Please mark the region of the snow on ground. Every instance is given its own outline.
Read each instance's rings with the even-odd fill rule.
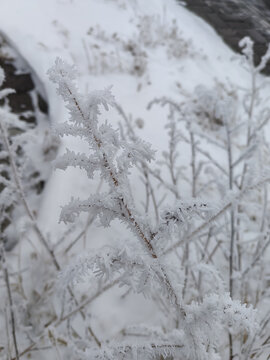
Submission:
[[[49,0],[43,1],[29,0],[25,1],[17,0],[1,0],[0,26],[22,54],[29,62],[45,85],[50,106],[50,113],[53,124],[62,121],[67,117],[62,101],[56,95],[54,85],[49,82],[47,72],[58,56],[71,63],[75,63],[80,71],[80,82],[82,90],[87,89],[91,90],[113,85],[113,92],[117,101],[127,112],[144,119],[146,125],[143,131],[143,137],[153,144],[153,149],[163,149],[166,145],[166,137],[164,137],[164,114],[157,109],[149,113],[146,109],[147,103],[155,97],[164,96],[175,98],[180,95],[176,83],[181,84],[182,88],[192,91],[197,84],[212,85],[215,78],[222,82],[229,78],[236,84],[245,84],[246,75],[236,61],[233,65],[231,59],[233,54],[209,25],[179,5],[173,0],[166,1],[162,0],[132,0],[128,1],[98,0],[75,0],[71,1]],[[93,74],[88,69],[87,56],[84,47],[90,37],[86,34],[90,27],[98,26],[109,34],[117,33],[121,37],[125,39],[132,39],[136,29],[136,23],[139,17],[146,15],[152,15],[159,16],[165,25],[169,25],[172,19],[176,19],[177,25],[183,34],[184,39],[190,39],[195,55],[191,57],[186,55],[177,59],[168,60],[163,48],[156,49],[147,51],[148,73],[145,79],[128,74],[118,73]],[[74,187],[79,194],[85,193],[85,176],[72,169],[65,173],[58,171],[53,174],[44,197],[44,204],[40,213],[41,223],[50,228],[57,226],[60,205],[64,204],[71,195],[74,195]],[[137,91],[139,83],[148,81],[152,84],[143,85],[141,90]],[[92,57],[90,49],[88,56]],[[100,42],[103,47],[105,42]]]
[[[232,83],[244,86],[248,84],[249,79],[237,60],[232,62],[233,53],[223,42],[210,26],[178,4],[173,0],[69,0],[0,0],[0,30],[6,33],[21,53],[31,65],[44,83],[49,103],[52,124],[64,121],[67,115],[63,103],[56,94],[54,85],[49,82],[47,72],[58,56],[71,63],[75,63],[79,70],[79,84],[82,91],[97,89],[113,84],[113,92],[118,103],[135,118],[142,118],[145,124],[143,129],[138,130],[142,137],[153,144],[153,148],[158,150],[157,154],[166,147],[167,139],[164,134],[165,112],[155,108],[150,112],[145,109],[152,98],[165,95],[175,99],[180,96],[179,85],[191,93],[197,84],[213,85],[216,78],[223,83],[228,78]],[[154,48],[142,46],[147,55],[147,68],[142,76],[135,75],[126,70],[111,69],[107,62],[104,66],[104,71],[95,69],[96,64],[94,56],[97,52],[97,48],[90,48],[89,44],[99,45],[101,52],[119,49],[119,63],[115,67],[126,64],[125,56],[130,60],[130,54],[122,49],[122,44],[106,38],[115,34],[126,43],[135,39],[138,32],[136,25],[141,17],[146,15],[155,16],[165,29],[175,20],[183,38],[188,41],[190,53],[175,57],[168,58],[165,46],[158,46]],[[80,196],[85,198],[97,188],[99,181],[89,183],[83,173],[78,170],[70,169],[65,172],[58,170],[53,172],[45,192],[39,215],[40,223],[45,232],[50,232],[52,241],[58,238],[65,228],[63,224],[57,224],[61,206],[68,202],[71,196]],[[145,306],[140,306],[142,319],[146,322],[154,317],[155,307],[146,305],[142,298],[126,305],[125,315],[122,319],[118,316],[123,311],[115,304],[110,304],[112,310],[103,310],[107,306],[106,298],[97,305],[93,312],[99,320],[99,332],[106,334],[109,330],[103,325],[110,322],[110,332],[114,333],[123,326],[128,316],[132,316],[132,308],[138,300]],[[88,247],[99,247],[104,241],[104,229],[91,226]],[[61,151],[68,147],[81,149],[83,145],[74,139],[64,138]],[[123,236],[123,230],[116,224],[107,230],[107,235],[112,238]],[[114,110],[105,116],[116,125],[119,119]],[[88,33],[90,28],[101,30],[95,37]]]

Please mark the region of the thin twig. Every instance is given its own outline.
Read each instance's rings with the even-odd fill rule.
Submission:
[[[37,222],[33,213],[31,210],[26,198],[24,192],[23,188],[15,161],[15,157],[11,147],[9,141],[4,124],[0,122],[0,131],[2,132],[2,136],[6,150],[7,150],[10,163],[14,179],[17,189],[18,194],[20,197],[25,210],[31,221],[34,229],[38,236],[38,237],[50,256],[57,271],[61,270],[60,264],[56,258],[54,251],[50,247]],[[74,300],[76,305],[78,304],[74,294],[72,290],[68,285],[68,290],[71,296]],[[83,319],[85,319],[85,315],[81,312]],[[95,336],[94,339],[98,337]],[[99,344],[100,342],[96,343]],[[93,330],[90,331],[93,332]]]
[[[219,219],[234,203],[234,202],[238,200],[251,190],[265,184],[265,183],[270,182],[270,177],[266,177],[259,181],[255,184],[248,186],[244,189],[243,190],[238,192],[234,197],[234,201],[229,201],[226,203],[224,205],[218,212],[206,221],[205,221],[200,225],[185,238],[187,239],[182,239],[178,241],[162,253],[162,256],[166,255],[170,253],[183,244],[184,241],[189,240],[189,241],[194,240],[195,236],[205,229],[212,223]]]
[[[77,306],[77,307],[57,321],[52,323],[55,327],[59,326],[62,322],[68,319],[73,316],[77,313],[84,309],[85,307],[91,303],[97,298],[105,292],[110,289],[114,286],[120,282],[121,278],[117,278],[112,282],[105,286],[92,296],[86,300],[82,303]]]
[[[1,244],[0,255],[0,257],[2,261],[2,266],[4,274],[5,282],[8,294],[9,308],[11,323],[12,335],[14,347],[15,348],[16,360],[19,360],[19,354],[17,342],[16,330],[15,317],[13,305],[13,301],[11,289],[10,287],[9,274],[6,261],[4,246],[5,245]]]

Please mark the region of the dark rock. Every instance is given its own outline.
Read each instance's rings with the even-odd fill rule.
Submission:
[[[37,124],[36,119],[34,115],[27,116],[23,115],[20,115],[20,119],[26,122],[27,123],[32,124],[36,124],[36,122]]]
[[[201,17],[214,27],[217,32],[230,47],[235,51],[240,52],[239,42],[243,37],[248,36],[254,41],[254,52],[255,50],[254,58],[256,66],[260,61],[261,57],[265,52],[270,42],[270,0],[240,0],[236,1],[230,0],[187,0],[186,3],[187,8]],[[265,74],[270,75],[270,64],[269,62],[264,71]]]
[[[10,88],[15,90],[15,94],[9,95],[8,97],[9,101],[9,105],[11,109],[14,113],[18,114],[22,113],[26,111],[33,111],[34,109],[33,98],[32,94],[36,95],[36,102],[40,110],[41,111],[46,114],[48,113],[48,105],[46,101],[35,89],[35,84],[33,80],[33,76],[29,70],[29,66],[25,64],[20,68],[17,67],[17,63],[13,57],[16,52],[13,48],[10,52],[11,47],[4,38],[0,34],[0,46],[1,50],[0,55],[0,65],[3,69],[5,73],[5,80],[1,88]],[[22,120],[26,120],[26,122],[37,123],[33,119],[28,117],[22,116]],[[19,63],[23,65],[24,61],[21,57]],[[0,105],[3,105],[3,101],[2,103]],[[10,54],[11,52],[12,56]]]
[[[42,96],[38,93],[37,96],[38,102],[38,106],[41,112],[46,113],[44,114],[48,114],[48,105],[47,103]]]
[[[31,95],[29,93],[25,92],[26,93],[17,93],[11,94],[8,96],[8,100],[10,108],[11,108],[14,113],[19,114],[26,111],[34,111],[34,107],[32,101]]]
[[[4,69],[5,73],[5,77],[11,76],[12,75],[16,72],[16,68],[10,61],[10,60],[8,61],[4,58],[0,56],[0,66]]]
[[[12,73],[14,74],[6,74],[5,82],[4,82],[3,86],[7,88],[11,88],[15,90],[17,94],[28,92],[34,89],[34,84],[32,79],[31,74],[19,74],[19,75]]]
[[[270,0],[263,0],[263,1],[267,8],[268,7],[270,10]]]

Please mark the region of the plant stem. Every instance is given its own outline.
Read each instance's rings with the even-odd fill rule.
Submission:
[[[6,261],[4,246],[4,244],[1,244],[0,255],[1,253],[2,264],[4,275],[5,282],[8,294],[9,308],[11,323],[12,335],[14,347],[15,348],[16,360],[19,360],[19,354],[17,342],[16,331],[16,327],[14,311],[13,306],[13,301],[11,289],[10,287],[9,274]]]
[[[61,267],[53,251],[50,247],[37,222],[32,211],[31,210],[24,193],[23,188],[15,161],[15,157],[9,142],[6,130],[4,124],[0,122],[0,130],[3,136],[4,144],[8,153],[9,160],[11,167],[18,194],[20,197],[25,210],[31,221],[34,229],[38,236],[38,237],[50,256],[57,271],[61,271]],[[74,300],[76,305],[79,305],[72,290],[69,285],[68,287],[69,293]],[[97,337],[96,334],[94,338],[98,346],[100,346],[100,341],[96,341]],[[84,320],[85,318],[84,314],[81,310],[81,314]],[[91,329],[90,333],[92,334],[93,330]]]

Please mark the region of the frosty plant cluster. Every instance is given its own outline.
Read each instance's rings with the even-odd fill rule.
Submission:
[[[136,31],[131,38],[126,38],[116,32],[110,35],[104,30],[98,26],[90,28],[87,34],[90,41],[82,41],[86,55],[89,70],[93,73],[120,72],[126,72],[141,77],[148,74],[148,51],[160,48],[164,48],[169,59],[179,59],[184,57],[197,55],[193,49],[191,40],[187,41],[184,39],[175,19],[167,20],[165,12],[162,20],[159,16],[140,16],[136,27]]]
[[[213,284],[201,270],[215,276],[209,265],[224,275],[227,271],[227,282],[231,297],[251,304],[258,309],[260,328],[249,345],[244,336],[234,338],[230,332],[229,336],[230,360],[238,354],[241,359],[254,358],[263,359],[268,350],[269,314],[265,309],[269,304],[269,218],[268,201],[269,161],[269,143],[265,129],[270,120],[270,111],[262,91],[266,85],[266,80],[259,74],[270,58],[270,50],[266,52],[258,66],[253,65],[253,43],[248,37],[239,42],[243,50],[241,61],[250,76],[250,88],[239,89],[229,84],[216,84],[212,89],[201,85],[195,88],[192,95],[181,89],[184,101],[180,102],[166,97],[155,99],[149,104],[149,110],[153,105],[166,106],[169,110],[167,128],[169,140],[169,150],[163,153],[162,169],[150,170],[151,174],[167,194],[179,199],[188,191],[194,198],[203,195],[213,199],[219,204],[219,214],[224,213],[216,222],[212,222],[198,243],[193,241],[195,232],[189,231],[172,247],[183,246],[182,259],[185,269],[183,296],[187,302],[194,298],[202,299],[206,291],[212,288]],[[182,153],[188,153],[191,159],[188,167],[179,160]],[[197,251],[201,252],[199,269],[196,255]],[[186,293],[189,286],[193,289],[193,293]],[[196,267],[199,272],[196,276]],[[207,264],[207,270],[203,267]]]
[[[26,245],[32,249],[27,260],[27,269],[21,268],[20,251],[17,267],[1,241],[1,268],[4,275],[0,278],[5,294],[0,318],[6,326],[0,329],[0,357],[18,360],[37,351],[41,359],[44,349],[47,355],[73,359],[125,359],[186,360],[249,359],[264,360],[269,348],[269,260],[269,227],[268,192],[270,147],[263,131],[270,117],[270,110],[264,106],[263,96],[260,92],[264,82],[259,73],[270,57],[268,51],[258,68],[253,65],[252,41],[245,39],[243,43],[243,62],[251,76],[251,89],[230,89],[220,83],[214,90],[200,86],[191,94],[185,92],[181,99],[154,99],[148,106],[165,106],[169,109],[166,127],[169,143],[161,161],[155,161],[155,153],[150,145],[139,137],[131,119],[116,102],[110,88],[85,94],[80,93],[76,84],[77,73],[75,68],[58,59],[49,71],[49,78],[53,81],[69,112],[69,120],[56,126],[59,136],[72,136],[80,139],[89,150],[79,153],[69,149],[54,162],[57,168],[64,170],[71,166],[83,169],[90,180],[100,178],[103,183],[102,189],[81,199],[72,199],[62,208],[60,220],[67,224],[67,231],[52,243],[37,222],[22,181],[22,176],[12,142],[7,133],[10,121],[8,109],[1,109],[1,133],[3,158],[8,158],[9,164],[4,164],[10,176],[1,178],[7,190],[0,193],[1,207],[6,202],[5,192],[16,194],[16,203],[21,204],[27,218],[22,245],[26,254]],[[96,328],[95,318],[90,305],[104,294],[110,298],[110,289],[119,285],[127,291],[122,297],[132,298],[135,293],[145,297],[158,309],[157,325],[127,324],[115,338],[106,339]],[[70,251],[85,235],[94,220],[105,228],[115,221],[123,230],[121,239],[108,239],[110,244],[70,260]],[[145,188],[145,198],[142,206],[133,195],[130,178],[136,171]],[[117,111],[123,120],[119,131],[113,128],[103,114]],[[87,215],[86,227],[81,231],[76,221],[83,213]],[[32,239],[40,242],[47,256],[41,253]]]
[[[154,154],[149,145],[136,137],[131,141],[119,138],[119,134],[106,122],[99,121],[100,105],[107,109],[115,104],[110,89],[93,92],[86,96],[79,93],[75,83],[76,73],[74,68],[57,59],[54,67],[49,72],[51,80],[57,84],[59,93],[67,104],[70,114],[70,121],[59,126],[60,135],[68,135],[79,136],[89,144],[89,154],[78,154],[69,151],[57,160],[57,166],[64,170],[67,166],[77,166],[85,170],[90,179],[97,170],[108,186],[107,192],[93,195],[86,199],[74,199],[61,210],[61,221],[72,222],[82,212],[94,212],[103,226],[109,226],[112,220],[117,219],[127,227],[133,234],[132,240],[122,243],[118,246],[98,250],[97,254],[82,258],[64,272],[65,283],[75,283],[80,277],[92,272],[104,281],[114,281],[118,277],[119,282],[129,287],[134,291],[154,298],[157,293],[162,294],[163,301],[171,311],[171,315],[179,325],[170,335],[170,329],[166,331],[166,339],[155,341],[149,345],[149,340],[138,345],[119,344],[101,345],[99,349],[87,348],[87,354],[93,353],[96,358],[113,358],[117,352],[129,358],[134,351],[139,355],[145,352],[146,356],[171,355],[176,357],[183,356],[188,359],[217,359],[220,336],[216,335],[230,328],[234,332],[244,331],[251,335],[256,329],[254,313],[252,309],[241,305],[223,293],[208,295],[199,303],[184,304],[182,296],[180,278],[168,261],[169,256],[165,256],[163,250],[166,245],[168,232],[181,234],[200,219],[206,227],[217,214],[210,211],[208,204],[192,200],[186,202],[178,201],[171,207],[160,214],[160,222],[154,226],[150,220],[137,210],[130,190],[128,169],[138,162],[142,163],[153,160]]]

